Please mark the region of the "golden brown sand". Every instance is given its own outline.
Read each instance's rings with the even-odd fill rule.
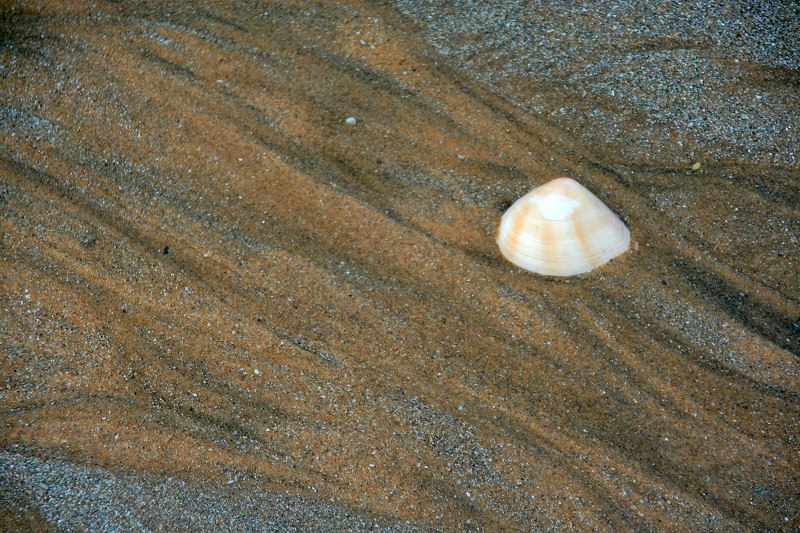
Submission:
[[[514,105],[436,56],[426,43],[422,28],[381,3],[308,4],[288,1],[266,5],[99,4],[46,2],[3,4],[0,157],[0,369],[0,519],[20,530],[56,523],[19,472],[24,457],[150,479],[174,478],[248,498],[271,493],[289,493],[390,527],[509,529],[787,529],[798,527],[800,395],[797,172],[794,168],[743,163],[691,170],[692,160],[661,168],[628,165]],[[530,188],[562,175],[574,177],[606,203],[630,228],[638,248],[590,274],[564,280],[538,277],[503,261],[493,240],[502,211]],[[156,514],[150,523],[173,527],[169,517]],[[68,527],[89,527],[78,516]]]

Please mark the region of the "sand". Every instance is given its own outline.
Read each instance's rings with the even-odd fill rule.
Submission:
[[[791,530],[800,527],[800,259],[799,7],[788,1],[754,5],[600,2],[577,8],[570,3],[481,2],[69,3],[0,2],[0,523],[3,530],[442,530]],[[566,279],[539,277],[503,261],[494,240],[502,211],[526,191],[559,176],[573,177],[599,197],[629,226],[636,247],[592,273]]]

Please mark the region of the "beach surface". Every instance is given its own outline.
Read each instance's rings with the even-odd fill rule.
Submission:
[[[794,2],[766,1],[752,4],[615,2],[352,2],[0,2],[0,530],[126,531],[369,530],[389,531],[616,530],[796,530],[800,525],[800,9]],[[591,273],[568,278],[541,277],[505,262],[494,241],[502,212],[530,189],[563,175],[578,180],[631,228],[632,250]]]

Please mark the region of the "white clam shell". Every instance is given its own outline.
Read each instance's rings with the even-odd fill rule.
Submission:
[[[623,222],[599,199],[575,180],[568,178],[558,178],[532,190],[513,204],[503,215],[498,234],[497,242],[504,257],[517,266],[542,275],[559,276],[569,276],[591,271],[628,250],[630,243],[630,232]]]

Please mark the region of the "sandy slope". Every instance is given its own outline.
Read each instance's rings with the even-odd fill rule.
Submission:
[[[683,130],[684,108],[647,85],[669,81],[668,70],[634,69],[622,97],[604,98],[596,48],[521,46],[541,19],[590,43],[606,38],[612,72],[632,50],[666,53],[676,48],[670,39],[629,39],[641,22],[627,11],[618,20],[619,35],[572,26],[572,14],[528,12],[511,25],[487,9],[472,16],[440,6],[358,2],[201,4],[26,2],[2,5],[0,103],[0,518],[14,528],[129,529],[452,528],[787,529],[799,526],[800,294],[798,257],[797,74],[791,43],[773,59],[759,47],[766,35],[785,43],[782,6],[776,3],[771,27],[742,18],[747,75],[730,82],[733,63],[723,66],[707,96],[717,124]],[[607,203],[630,227],[639,248],[591,274],[565,280],[534,277],[501,260],[493,237],[502,211],[528,189],[562,174],[576,178]],[[751,122],[759,141],[748,155],[747,123],[723,104],[760,90],[769,102]],[[531,66],[545,54],[575,62],[568,78],[536,77],[509,58],[525,53]],[[696,56],[698,70],[721,64],[731,51],[701,26],[695,33],[710,36]]]

